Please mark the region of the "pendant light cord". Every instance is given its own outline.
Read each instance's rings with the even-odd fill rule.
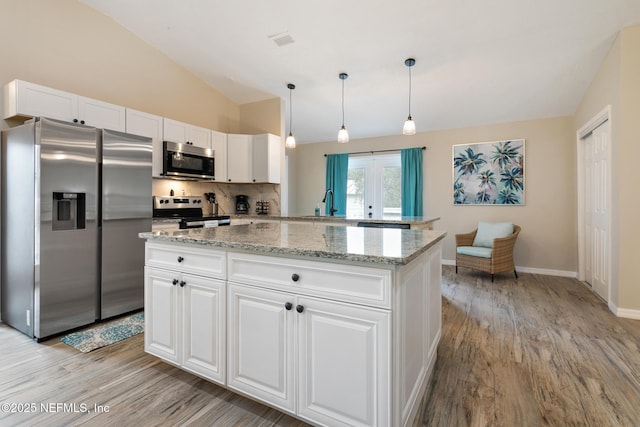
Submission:
[[[412,87],[411,66],[409,66],[409,98],[408,103],[409,117],[411,117],[411,97]]]
[[[290,134],[292,134],[292,123],[293,125],[292,118],[292,90],[290,87]]]
[[[344,80],[346,79],[342,79],[342,127],[344,127],[344,87],[345,83]]]

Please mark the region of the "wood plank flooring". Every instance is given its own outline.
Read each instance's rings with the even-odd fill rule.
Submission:
[[[443,331],[433,377],[414,426],[640,426],[640,321],[616,318],[597,297],[576,280],[522,273],[517,281],[512,275],[498,275],[492,284],[489,275],[462,269],[457,276],[451,266],[444,268],[443,299]],[[38,344],[5,325],[0,324],[0,403],[36,403],[37,412],[10,414],[0,411],[0,426],[177,426],[305,426],[302,422],[177,369],[143,352],[143,334],[84,355],[54,339]],[[94,412],[94,405],[108,406],[109,412]],[[55,403],[76,404],[76,408],[56,408]],[[41,411],[41,403],[49,404],[50,413]],[[85,404],[91,412],[85,412],[80,404]]]
[[[464,269],[457,275],[452,267],[445,267],[443,285],[443,331],[428,397],[423,402],[419,417],[414,426],[640,426],[640,321],[616,318],[601,300],[581,283],[573,279],[520,273],[520,280],[510,274],[498,275],[492,284],[489,275]]]

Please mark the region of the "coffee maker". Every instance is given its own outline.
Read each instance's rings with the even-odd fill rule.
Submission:
[[[244,195],[237,195],[236,198],[236,214],[248,214],[249,210],[249,207],[248,196]]]

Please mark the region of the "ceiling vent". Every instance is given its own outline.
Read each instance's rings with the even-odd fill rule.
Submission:
[[[294,43],[294,39],[287,32],[283,32],[283,33],[274,34],[269,36],[268,37],[272,40],[280,47],[293,43]]]

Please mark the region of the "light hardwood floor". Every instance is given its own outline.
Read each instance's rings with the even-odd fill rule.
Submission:
[[[522,273],[517,280],[508,274],[498,275],[493,285],[488,275],[464,269],[456,276],[452,267],[445,267],[443,290],[443,330],[437,361],[428,396],[422,403],[415,426],[584,426],[640,426],[640,321],[615,318],[597,297],[576,280]],[[38,344],[5,325],[0,324],[0,403],[36,403],[36,413],[9,414],[0,412],[0,426],[26,425],[67,426],[163,426],[168,425],[217,426],[304,426],[302,422],[177,369],[143,352],[143,334],[84,355],[54,339]],[[93,410],[95,404],[109,407],[109,413],[57,411],[45,414],[41,409],[42,402],[55,411],[55,403],[76,404],[76,409],[82,411],[81,403]]]
[[[489,275],[461,268],[457,276],[452,267],[445,267],[443,285],[443,329],[429,397],[424,401],[420,419],[415,425],[440,426],[640,426],[640,321],[615,317],[601,300],[581,283],[573,279],[520,273],[520,280],[510,274],[500,274],[492,284]]]

